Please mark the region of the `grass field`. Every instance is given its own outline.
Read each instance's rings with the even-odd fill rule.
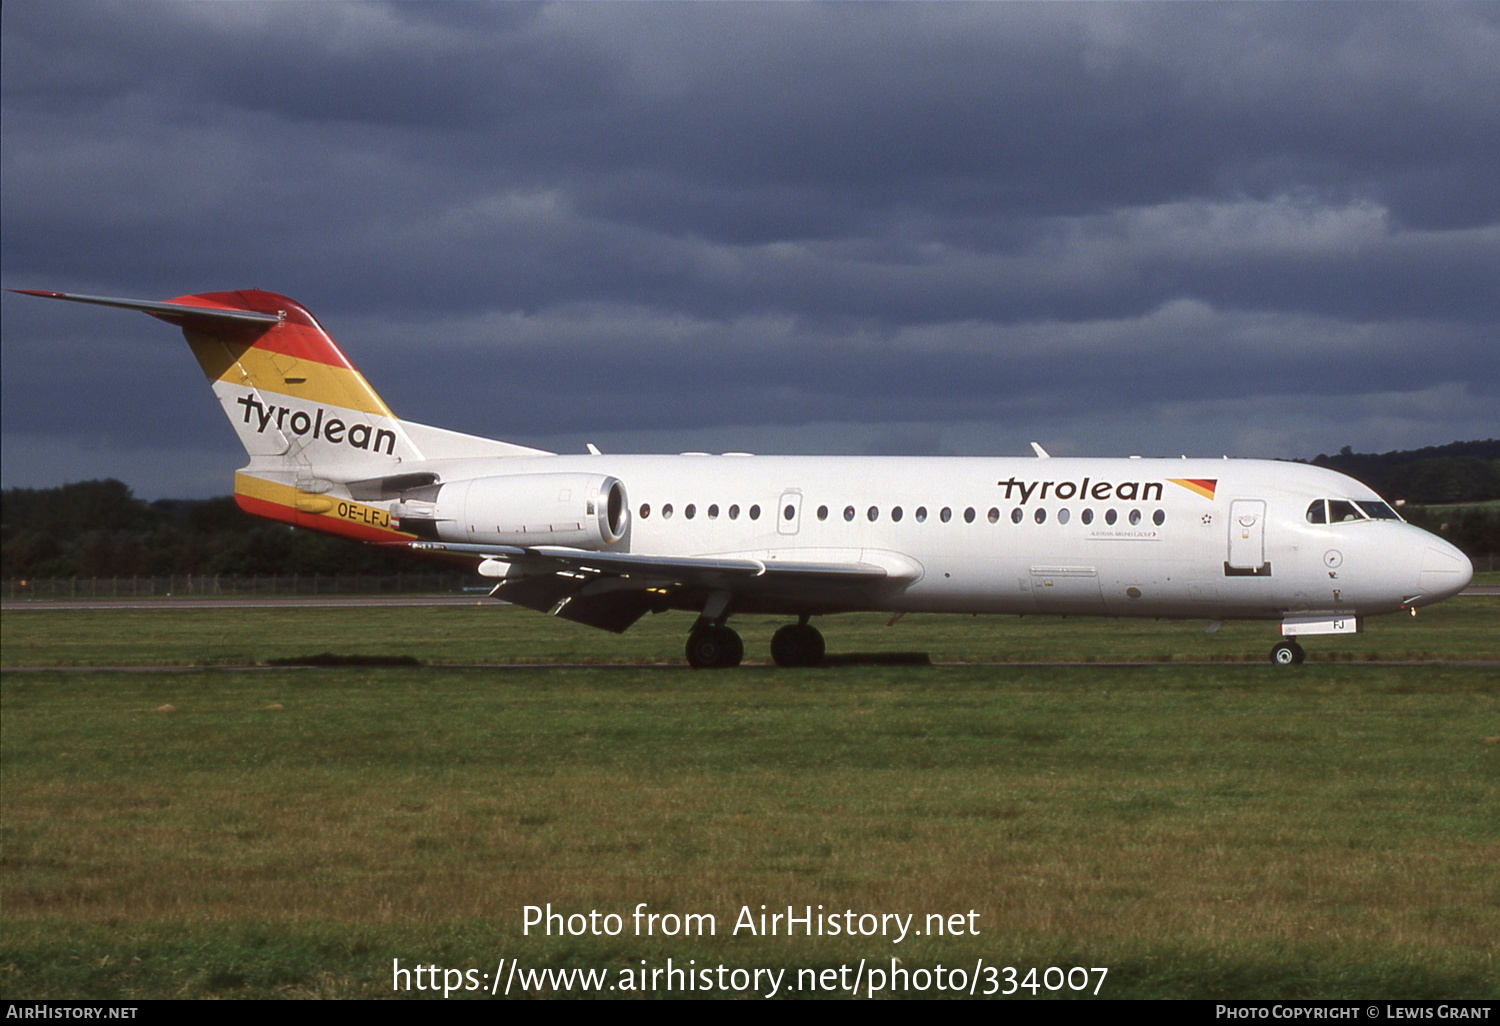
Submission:
[[[521,611],[489,608],[8,612],[2,624],[5,666],[160,665],[144,672],[6,670],[0,695],[1,997],[390,997],[393,961],[493,974],[502,957],[528,968],[642,969],[684,965],[818,970],[901,959],[902,967],[1109,967],[1101,997],[1500,997],[1500,666],[1389,664],[1392,658],[1495,659],[1500,648],[1500,599],[1459,599],[1408,617],[1372,621],[1363,637],[1311,640],[1309,665],[1279,669],[1263,663],[1275,628],[1035,619],[837,618],[824,624],[832,652],[927,651],[943,665],[695,672],[676,666],[686,618],[656,617],[621,639]],[[975,912],[976,936],[768,937],[731,933],[741,906],[917,915]],[[523,907],[548,903],[566,913],[620,913],[620,936],[523,936]],[[426,668],[210,669],[323,652],[416,656]],[[628,914],[642,901],[654,912],[716,916],[714,936],[636,937]],[[476,669],[457,663],[614,660],[641,665]],[[1127,667],[1003,665],[1054,658],[1171,660]],[[748,652],[761,657],[773,623],[744,623]]]
[[[647,617],[624,635],[614,635],[532,612],[476,601],[472,606],[422,607],[268,607],[227,610],[198,608],[190,602],[171,610],[133,608],[128,602],[102,609],[61,610],[11,609],[0,622],[0,662],[6,667],[240,665],[329,653],[411,658],[436,664],[595,663],[681,663],[690,617],[683,613]],[[910,615],[888,628],[885,614],[859,614],[821,619],[830,654],[921,651],[940,662],[1117,661],[1195,661],[1264,662],[1278,635],[1274,622],[1228,622],[1212,634],[1205,633],[1206,622]],[[1310,660],[1500,659],[1500,598],[1452,600],[1420,611],[1416,617],[1398,615],[1369,619],[1364,635],[1305,638]],[[782,620],[748,616],[732,622],[744,637],[747,660],[768,662],[770,637]]]

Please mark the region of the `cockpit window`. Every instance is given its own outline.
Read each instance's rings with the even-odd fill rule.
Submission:
[[[1313,499],[1313,504],[1308,505],[1308,523],[1349,523],[1355,520],[1400,520],[1402,515],[1378,499]]]
[[[1365,519],[1364,515],[1352,501],[1331,498],[1328,502],[1329,512],[1329,522],[1334,523],[1351,522]]]
[[[1377,501],[1359,500],[1357,504],[1371,519],[1380,520],[1401,520],[1400,516],[1385,502]]]
[[[1313,501],[1306,510],[1306,520],[1313,524],[1333,524],[1369,520],[1401,520],[1400,516],[1385,501],[1373,500],[1319,499]]]

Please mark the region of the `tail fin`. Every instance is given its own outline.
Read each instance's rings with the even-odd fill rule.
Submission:
[[[424,458],[398,419],[307,310],[288,297],[257,290],[186,295],[163,303],[43,292],[27,294],[140,310],[180,327],[252,462],[250,470],[295,469],[340,481],[379,476],[406,462]]]
[[[196,294],[159,302],[16,289],[36,296],[138,310],[180,327],[250,460],[235,476],[235,498],[248,512],[324,530],[385,541],[389,520],[359,512],[346,518],[327,517],[338,504],[329,493],[351,495],[350,483],[372,484],[410,474],[423,459],[479,456],[496,457],[535,454],[539,451],[400,421],[307,310],[286,296],[258,290]],[[352,529],[359,519],[376,531]],[[352,521],[341,525],[324,522],[333,519]]]
[[[294,469],[313,477],[342,480],[381,476],[408,462],[424,458],[394,414],[305,308],[282,295],[255,290],[185,296],[171,301],[172,306],[192,308],[194,313],[168,314],[148,309],[153,315],[178,323],[252,462],[250,469]],[[198,313],[209,309],[272,315],[277,320],[248,326],[239,320]]]

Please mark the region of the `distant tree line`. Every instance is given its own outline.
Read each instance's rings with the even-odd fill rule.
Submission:
[[[1500,506],[1481,507],[1475,506],[1438,508],[1408,505],[1401,508],[1400,512],[1408,521],[1443,537],[1472,557],[1500,555]]]
[[[201,500],[163,500],[149,503],[135,498],[127,486],[116,480],[95,480],[48,489],[9,489],[0,494],[0,572],[5,578],[140,577],[190,574],[219,575],[366,574],[380,575],[432,571],[437,565],[405,554],[279,524],[245,514],[230,497]]]
[[[231,499],[142,501],[117,480],[96,480],[47,489],[11,489],[0,493],[0,573],[6,578],[135,577],[182,575],[394,574],[429,571],[438,565],[404,554],[266,521],[242,512]],[[1359,479],[1393,501],[1404,501],[1401,511],[1408,520],[1444,536],[1473,556],[1500,553],[1500,440],[1486,440],[1404,452],[1357,454],[1346,447],[1334,456],[1321,455],[1312,461]]]
[[[1500,554],[1500,485],[1500,440],[1488,439],[1406,451],[1395,451],[1379,454],[1354,453],[1347,445],[1334,455],[1320,455],[1310,462],[1344,473],[1369,485],[1389,500],[1399,504],[1402,515],[1411,522],[1443,536],[1472,556]]]
[[[1347,445],[1335,455],[1319,455],[1311,463],[1347,474],[1367,484],[1389,500],[1423,505],[1465,503],[1500,500],[1500,440],[1457,442],[1444,446],[1379,454],[1354,453]]]

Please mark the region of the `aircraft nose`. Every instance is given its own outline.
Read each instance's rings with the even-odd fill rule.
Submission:
[[[1426,546],[1419,576],[1419,587],[1422,604],[1436,602],[1458,594],[1469,584],[1473,576],[1473,565],[1467,556],[1454,546],[1439,539],[1431,538]]]

